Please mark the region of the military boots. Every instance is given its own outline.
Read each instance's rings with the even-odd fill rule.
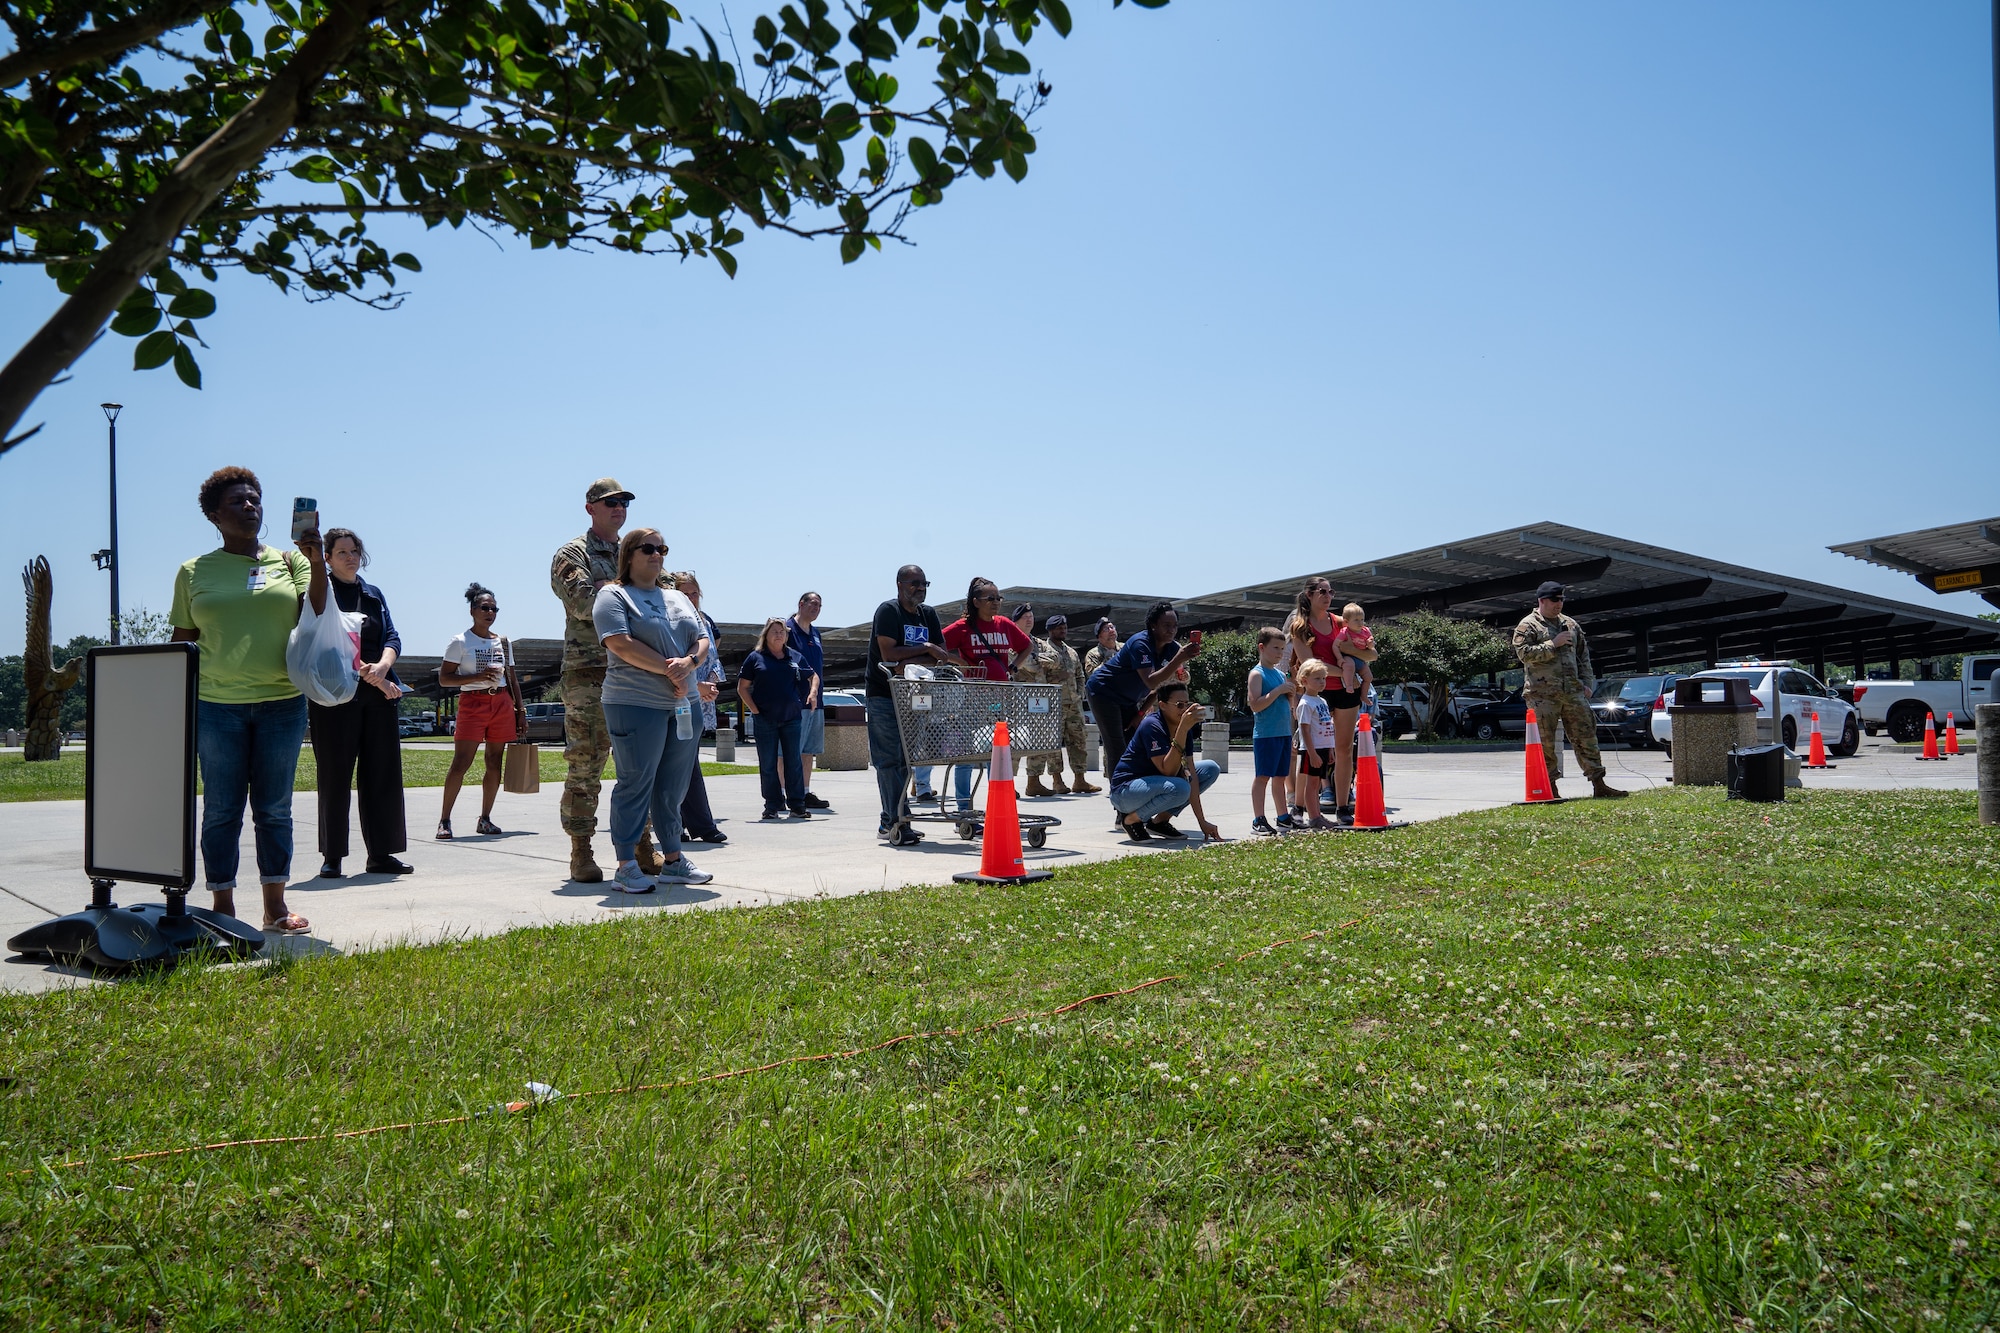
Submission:
[[[1629,793],[1623,790],[1612,788],[1606,782],[1602,775],[1590,777],[1593,798],[1625,798]]]
[[[649,830],[641,834],[641,839],[635,847],[634,858],[641,872],[647,875],[657,875],[664,866],[664,858],[654,843]]]
[[[594,859],[591,835],[573,835],[570,868],[571,881],[582,883],[595,883],[602,882],[604,875]]]
[[[1023,790],[1023,796],[1028,797],[1044,797],[1052,794],[1048,788],[1043,784],[1038,774],[1029,777]]]

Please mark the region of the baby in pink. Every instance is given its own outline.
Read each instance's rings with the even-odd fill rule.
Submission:
[[[1342,610],[1343,625],[1334,635],[1333,642],[1338,651],[1342,688],[1345,692],[1352,693],[1372,685],[1372,670],[1369,663],[1349,654],[1347,649],[1350,645],[1373,651],[1373,633],[1365,622],[1365,611],[1357,603],[1349,603]]]

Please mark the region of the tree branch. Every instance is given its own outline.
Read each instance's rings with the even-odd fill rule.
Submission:
[[[320,81],[359,43],[389,0],[330,0],[322,20],[262,93],[178,163],[154,196],[141,205],[72,295],[0,371],[0,441],[6,437],[42,390],[79,357],[142,278],[166,259],[177,235],[245,171],[253,167],[300,117]]]
[[[33,50],[20,50],[0,58],[0,89],[8,88],[34,76],[114,57],[188,23],[216,0],[167,0],[151,9],[121,21],[80,33],[58,44]]]

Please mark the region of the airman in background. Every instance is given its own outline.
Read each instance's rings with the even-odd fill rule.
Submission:
[[[1512,649],[1525,670],[1524,701],[1533,709],[1549,773],[1557,772],[1556,724],[1559,719],[1596,798],[1620,798],[1628,793],[1608,786],[1596,742],[1596,719],[1588,703],[1596,684],[1586,637],[1577,622],[1562,612],[1567,590],[1560,582],[1547,581],[1537,591],[1537,609],[1519,622],[1512,635]]]
[[[1072,769],[1072,780],[1066,784],[1061,775],[1062,754],[1030,756],[1027,763],[1028,781],[1023,794],[1030,796],[1049,794],[1095,794],[1102,789],[1088,783],[1083,706],[1085,683],[1083,660],[1067,642],[1067,618],[1059,614],[1048,617],[1044,637],[1035,639],[1031,658],[1040,681],[1061,686],[1062,744]],[[1043,788],[1039,777],[1046,770],[1050,777],[1049,787]],[[1021,678],[1028,678],[1025,667]]]

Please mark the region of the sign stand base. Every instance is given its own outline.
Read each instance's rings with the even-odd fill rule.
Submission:
[[[16,953],[113,972],[149,966],[171,966],[190,954],[208,951],[228,957],[242,957],[260,951],[266,941],[263,933],[239,919],[186,904],[186,890],[167,889],[165,903],[120,907],[111,900],[112,880],[93,877],[91,904],[84,910],[43,923],[11,938],[7,946]]]

